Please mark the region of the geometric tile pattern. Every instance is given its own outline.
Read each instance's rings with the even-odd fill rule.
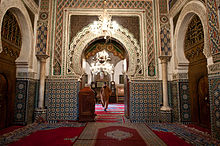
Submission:
[[[179,82],[179,90],[180,106],[180,112],[181,122],[185,123],[186,122],[190,122],[191,120],[190,102],[189,87],[189,83],[187,82]]]
[[[171,48],[170,39],[170,33],[169,29],[165,28],[162,28],[160,32],[161,44],[161,55],[170,55]]]
[[[20,124],[24,125],[26,124],[25,120],[26,122],[26,105],[27,95],[28,81],[26,80],[16,80],[16,94],[14,110],[14,123],[16,124]]]
[[[21,80],[17,79],[16,82],[16,94],[14,110],[14,123],[16,124],[20,124],[24,125],[32,123],[33,121],[34,106],[35,100],[36,94],[35,96],[36,90],[36,80],[25,79]]]
[[[220,75],[212,77],[209,77],[209,92],[210,100],[210,104],[211,110],[210,108],[211,115],[210,113],[211,117],[211,125],[212,135],[217,138],[220,139]]]
[[[37,80],[30,80],[29,78],[28,85],[28,91],[27,96],[28,94],[27,98],[27,102],[26,100],[27,104],[27,124],[29,124],[33,122],[34,114],[34,109],[35,109],[34,105],[35,101],[36,93],[37,89],[36,91]]]
[[[168,6],[167,0],[160,0],[159,3],[160,13],[167,13],[167,4]]]
[[[46,52],[47,38],[47,32],[48,30],[46,25],[42,25],[38,27],[37,36],[37,50],[38,52],[36,53],[44,52],[45,53]]]
[[[36,43],[37,50],[37,54],[44,54],[48,51],[50,50],[47,50],[47,39],[48,27],[48,23],[49,7],[49,0],[41,0],[40,5],[40,9],[38,21],[37,36],[37,45]]]
[[[220,53],[220,44],[219,40],[220,36],[218,34],[218,26],[219,28],[218,19],[218,11],[216,3],[216,0],[207,0],[208,17],[208,30],[209,34],[210,48],[212,52],[212,54],[216,54]],[[220,60],[219,57],[218,60]]]
[[[172,117],[171,112],[173,111],[162,111],[161,109],[160,114],[160,121],[163,122],[170,122],[168,123],[172,122],[172,120],[171,115]]]
[[[168,100],[171,101],[172,115],[172,120],[173,122],[177,122],[181,121],[179,119],[180,110],[179,105],[179,98],[178,98],[179,96],[178,85],[176,81],[173,81],[171,84],[171,98]]]
[[[147,64],[148,62],[148,76],[155,76],[156,74],[156,65],[155,67],[156,60],[155,55],[154,42],[154,38],[153,40],[154,36],[154,30],[153,25],[154,27],[153,18],[153,8],[152,3],[150,3],[151,5],[148,4],[146,8],[145,8],[147,12],[146,18],[147,24],[146,22],[147,37],[146,35],[147,41],[147,55],[146,57],[148,61]]]
[[[163,97],[161,95],[162,88],[161,87],[161,83],[150,82],[142,82],[136,81],[138,82],[131,82],[130,85],[130,118],[131,122],[146,122],[144,121],[150,122],[154,122],[159,121],[160,117],[160,103],[161,105],[159,98]]]
[[[41,0],[41,4],[40,2],[41,6],[40,4],[40,10],[43,11],[49,11],[49,0]]]
[[[54,52],[53,57],[54,55],[53,66],[54,70],[53,75],[57,75],[61,74],[60,67],[64,61],[62,56],[62,48],[63,28],[63,18],[64,8],[88,8],[103,8],[103,0],[74,0],[76,1],[68,0],[57,0],[56,3],[55,22],[56,20],[55,29],[55,35]],[[107,5],[106,8],[113,9],[145,9],[146,11],[146,28],[147,32],[146,36],[147,40],[147,45],[148,69],[150,77],[155,75],[155,60],[154,41],[153,12],[153,6],[152,1],[145,1],[141,0],[135,1],[126,0],[124,1],[107,1]]]
[[[71,79],[48,79],[46,81],[45,106],[47,109],[47,119],[48,121],[67,120],[77,120],[78,118],[78,99],[79,87],[79,83],[77,80]]]

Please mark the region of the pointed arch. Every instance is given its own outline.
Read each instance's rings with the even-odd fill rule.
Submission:
[[[175,66],[177,68],[182,68],[182,67],[187,70],[188,64],[189,63],[184,54],[184,41],[186,32],[191,19],[194,15],[198,15],[201,21],[203,26],[204,36],[204,48],[203,52],[206,57],[207,58],[211,57],[211,53],[209,45],[208,31],[207,18],[207,11],[205,6],[202,2],[198,1],[192,1],[188,3],[183,8],[180,14],[175,31],[174,36],[174,62],[176,63]]]
[[[3,19],[5,14],[9,9],[17,18],[18,22],[20,26],[22,38],[22,42],[21,51],[19,56],[16,60],[16,62],[19,72],[19,65],[22,69],[26,68],[30,68],[32,66],[34,50],[33,47],[33,30],[30,18],[26,9],[24,5],[21,1],[17,0],[6,0],[8,1],[3,1],[0,6],[0,31],[1,33]],[[0,52],[2,51],[2,47],[1,36],[0,34]]]

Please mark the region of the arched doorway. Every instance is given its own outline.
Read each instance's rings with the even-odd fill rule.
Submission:
[[[3,119],[1,116],[1,128],[3,128],[7,127],[11,125],[13,120],[15,95],[16,74],[16,66],[15,61],[18,57],[19,56],[22,44],[22,37],[19,23],[18,22],[17,18],[14,14],[12,9],[9,9],[4,15],[1,29],[1,33],[2,51],[0,54],[0,67],[1,65],[0,72],[2,81],[1,85],[1,87],[3,83],[6,87],[3,86],[4,89],[0,89],[4,97],[1,97],[2,102],[6,105],[1,108],[5,109],[1,112],[3,112]],[[5,122],[2,120],[6,120],[6,124],[2,124]],[[6,119],[4,119],[5,117],[6,115]]]
[[[189,86],[189,90],[191,101],[191,112],[192,122],[193,122],[201,126],[206,128],[210,128],[210,110],[209,99],[208,80],[207,61],[206,57],[203,53],[204,45],[204,37],[203,26],[200,19],[197,15],[194,15],[191,19],[190,23],[189,23],[185,37],[184,46],[184,51],[185,55],[189,62],[188,72]]]
[[[109,40],[103,39],[103,37],[99,37],[101,38],[97,38],[89,43],[85,48],[82,55],[82,67],[86,75],[87,76],[83,76],[82,81],[82,86],[83,88],[85,84],[91,84],[92,82],[95,83],[96,87],[97,97],[99,100],[100,96],[100,90],[101,88],[104,84],[106,81],[111,88],[112,90],[112,95],[109,102],[116,103],[119,101],[120,97],[124,97],[124,82],[121,81],[124,80],[124,76],[128,66],[128,54],[123,45],[117,40],[113,38]],[[124,100],[121,102],[124,103]]]
[[[7,99],[8,90],[7,92],[8,88],[8,85],[7,80],[3,74],[0,74],[0,113],[1,117],[0,122],[0,129],[2,129],[6,127],[7,117],[7,100],[8,98]]]

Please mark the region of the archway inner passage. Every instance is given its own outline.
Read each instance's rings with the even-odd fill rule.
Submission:
[[[191,106],[192,122],[193,122],[201,126],[206,128],[210,128],[210,112],[209,97],[208,82],[207,61],[206,57],[203,53],[204,45],[204,36],[203,27],[200,19],[196,14],[191,20],[188,26],[188,27],[185,38],[184,49],[185,55],[186,57],[189,61],[188,76],[189,82],[189,87],[191,102]]]
[[[116,111],[120,114],[124,114],[124,77],[128,67],[128,54],[121,43],[116,40],[112,38],[108,40],[101,38],[99,38],[92,42],[93,43],[88,44],[84,52],[83,51],[82,67],[85,73],[83,76],[82,83],[82,87],[86,84],[92,85],[91,86],[91,87],[96,93],[96,113],[103,112],[103,108],[101,105],[101,95],[100,91],[104,84],[106,82],[108,86],[109,86],[112,93],[109,99],[109,105],[107,111],[111,113],[112,112],[116,113]]]

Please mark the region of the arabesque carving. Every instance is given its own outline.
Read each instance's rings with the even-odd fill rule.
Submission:
[[[82,76],[83,72],[81,65],[81,57],[86,45],[96,38],[98,38],[104,36],[104,34],[105,33],[96,35],[91,32],[90,31],[90,24],[77,34],[72,40],[70,44],[69,50],[67,50],[66,69],[66,70],[65,74],[70,75]],[[139,73],[143,74],[143,63],[142,52],[141,48],[138,44],[136,39],[135,39],[131,33],[129,33],[127,29],[119,25],[119,30],[114,34],[111,37],[121,42],[127,50],[129,58],[129,65],[127,73],[128,76],[137,76],[141,75],[137,73]]]

